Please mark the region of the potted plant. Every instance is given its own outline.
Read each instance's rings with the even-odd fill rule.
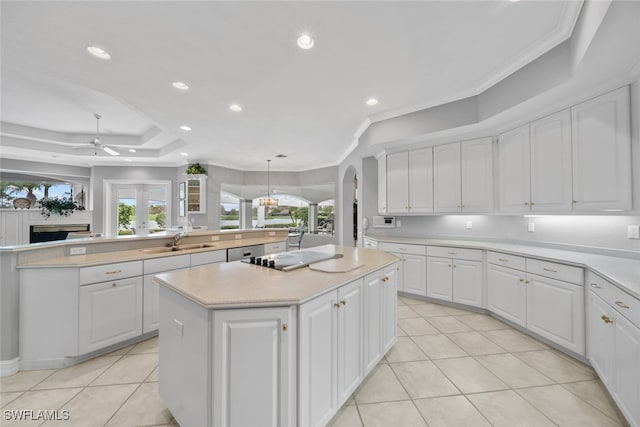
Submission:
[[[186,174],[189,175],[207,175],[207,173],[204,167],[198,163],[194,163],[194,164],[189,165],[186,170]]]
[[[71,215],[75,211],[83,211],[86,209],[70,198],[54,198],[52,199],[42,199],[40,202],[42,209],[41,213],[43,217],[49,218],[52,214],[56,214],[62,216],[67,216]]]

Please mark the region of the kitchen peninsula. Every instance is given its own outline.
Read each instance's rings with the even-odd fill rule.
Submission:
[[[284,271],[241,262],[215,264],[194,269],[158,274],[155,279],[160,283],[160,394],[180,425],[217,426],[269,425],[274,426],[325,425],[395,342],[397,258],[380,250],[325,245],[309,251],[295,251],[301,255],[323,253],[329,258],[299,269]]]
[[[200,231],[176,234],[172,233],[143,236],[84,238],[0,248],[2,264],[2,284],[0,301],[2,305],[2,375],[10,375],[19,370],[62,368],[158,334],[158,285],[153,280],[153,274],[214,263],[226,263],[230,254],[259,250],[267,254],[286,251],[287,229],[259,229],[261,230]]]

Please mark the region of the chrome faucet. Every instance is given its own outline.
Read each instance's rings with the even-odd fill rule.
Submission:
[[[178,245],[182,238],[187,237],[188,233],[185,231],[180,231],[174,235],[174,240],[173,247],[178,246]]]

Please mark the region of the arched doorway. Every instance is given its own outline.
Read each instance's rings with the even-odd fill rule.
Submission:
[[[343,245],[348,246],[357,246],[357,225],[358,211],[357,188],[357,174],[356,170],[353,166],[349,166],[344,174],[342,186],[342,203],[343,209],[342,221],[343,223],[341,240]]]

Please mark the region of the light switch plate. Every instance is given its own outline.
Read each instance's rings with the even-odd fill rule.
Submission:
[[[638,225],[629,225],[628,228],[627,233],[627,237],[630,239],[640,239],[640,226]]]
[[[531,233],[535,232],[535,223],[533,222],[528,222],[527,227],[528,232],[532,232]]]
[[[469,230],[472,229],[473,223],[472,225],[472,221],[466,221],[466,223],[465,228]]]
[[[70,248],[70,255],[77,255],[86,254],[86,247],[74,247]]]
[[[242,239],[242,234],[235,234],[235,239]]]
[[[219,240],[219,236],[212,235],[211,237],[211,241],[217,241]]]
[[[401,220],[397,219],[399,220],[396,220],[396,225],[397,227],[401,227],[402,225],[402,224]]]

